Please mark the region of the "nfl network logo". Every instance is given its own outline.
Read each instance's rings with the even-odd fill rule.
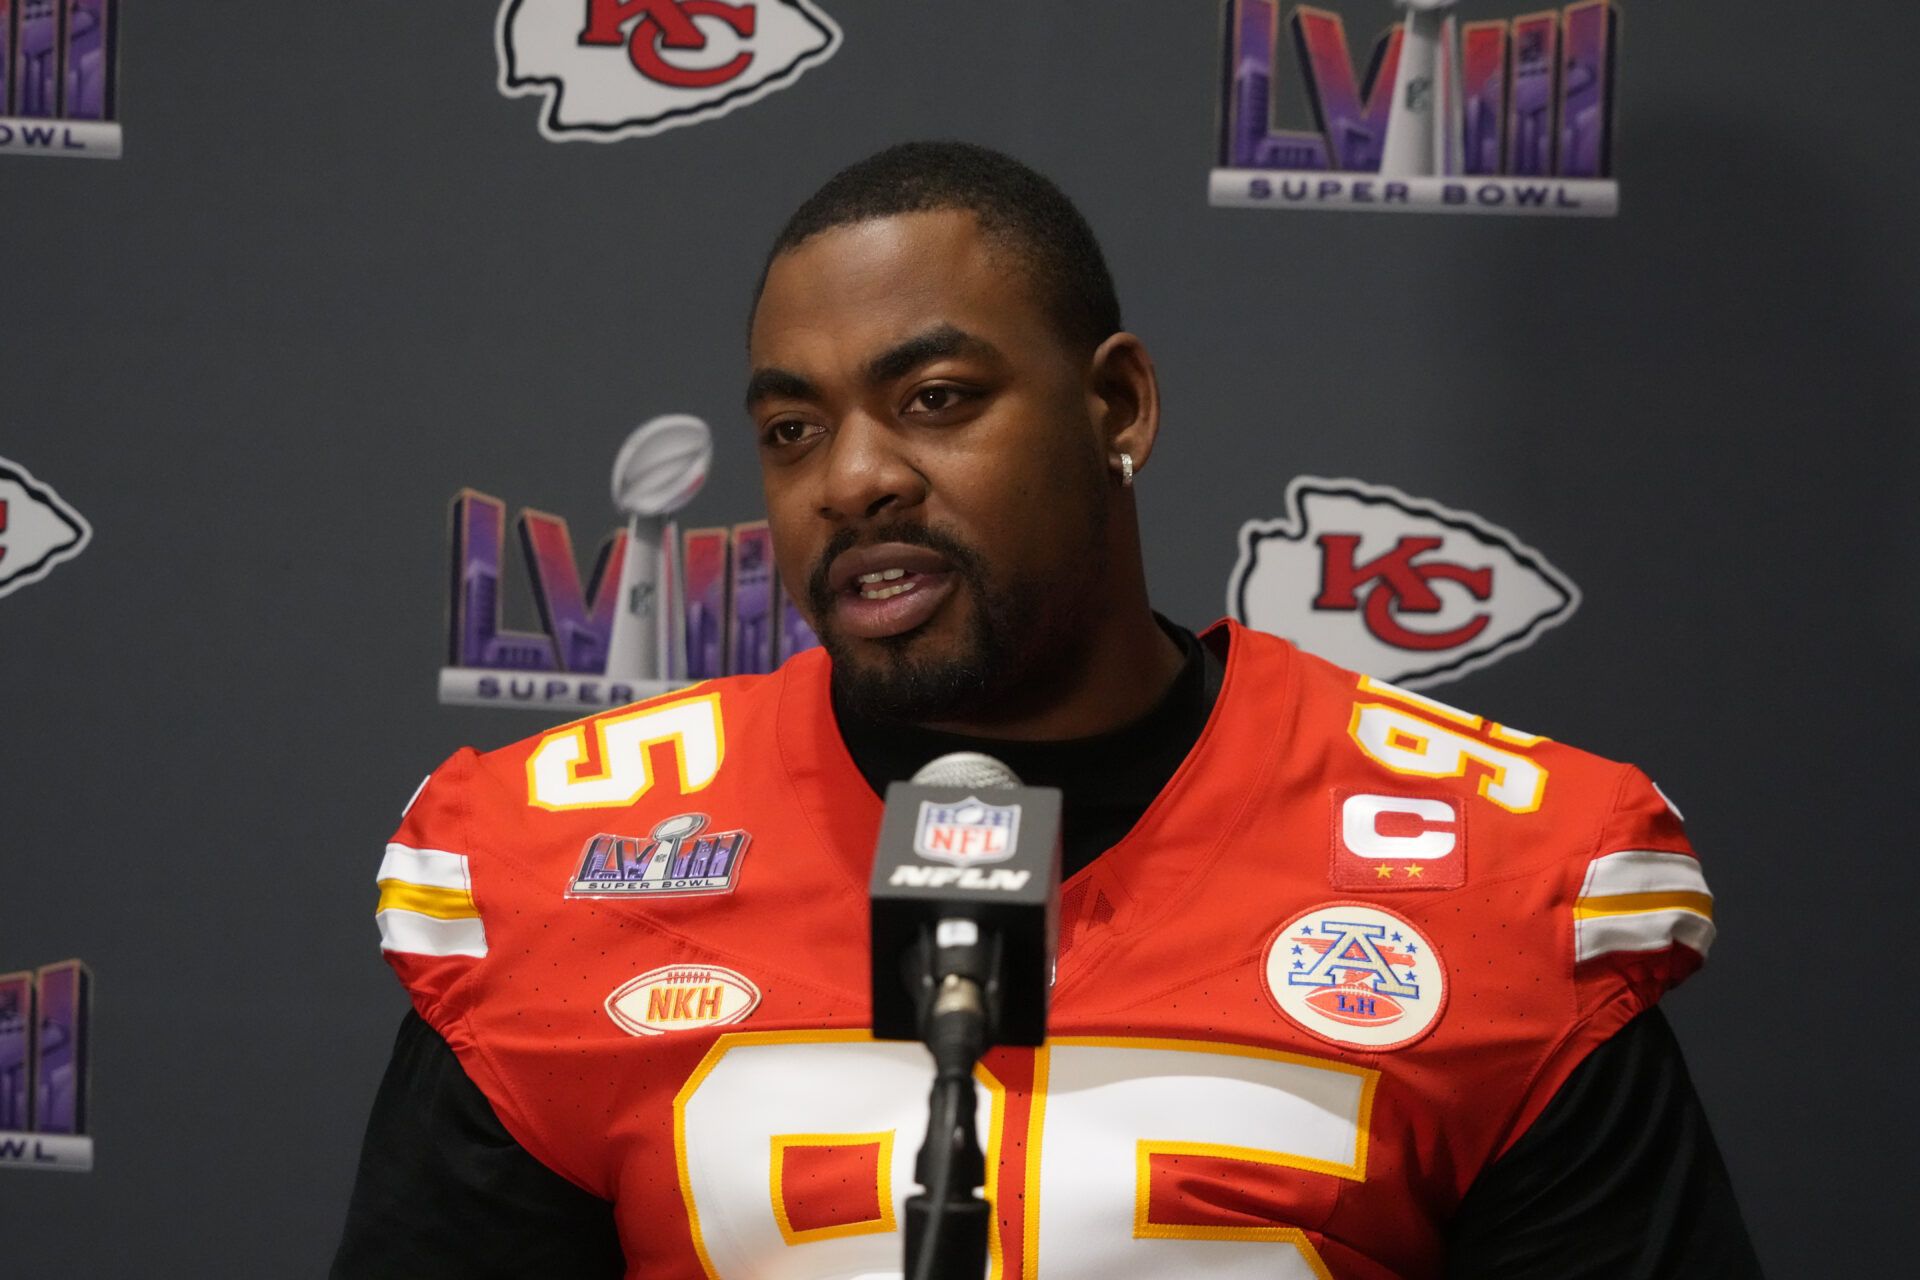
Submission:
[[[85,1172],[93,1166],[93,1140],[87,1133],[90,1044],[89,1027],[91,977],[80,960],[70,960],[27,972],[0,974],[0,1167]]]
[[[971,796],[957,803],[921,802],[913,849],[922,858],[962,867],[1005,861],[1016,854],[1020,813],[1020,805],[995,806]]]
[[[607,141],[646,135],[715,118],[793,84],[806,69],[829,59],[841,43],[840,29],[812,0],[510,0],[501,8],[498,30],[501,93],[510,96],[544,94],[548,102],[539,127],[547,139]]]
[[[1222,206],[1607,217],[1618,211],[1618,188],[1613,173],[1614,101],[1618,12],[1613,0],[1581,0],[1557,11],[1501,0],[1338,0],[1313,6],[1274,0],[1225,0],[1218,152],[1210,188],[1210,203]],[[1348,33],[1348,18],[1378,32],[1357,66]],[[1472,10],[1472,21],[1458,21],[1458,9]]]

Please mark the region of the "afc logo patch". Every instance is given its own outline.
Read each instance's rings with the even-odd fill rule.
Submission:
[[[1280,927],[1268,945],[1263,966],[1266,993],[1283,1015],[1309,1034],[1333,1044],[1368,1050],[1390,1050],[1410,1045],[1431,1031],[1442,1014],[1448,994],[1445,971],[1431,941],[1404,916],[1377,906],[1337,901],[1301,913]]]
[[[1287,517],[1243,524],[1239,557],[1230,579],[1227,608],[1242,624],[1288,638],[1312,653],[1377,678],[1416,688],[1451,680],[1532,644],[1541,634],[1571,617],[1582,600],[1578,589],[1540,554],[1503,529],[1472,514],[1357,480],[1296,477],[1286,492]]]
[[[1412,797],[1337,789],[1333,791],[1329,880],[1334,889],[1363,892],[1455,889],[1466,882],[1466,808],[1458,799],[1449,797]]]
[[[713,119],[794,83],[803,71],[830,58],[842,42],[839,27],[810,0],[506,0],[498,18],[499,90],[508,97],[543,93],[548,100],[539,128],[549,140],[613,141]]]

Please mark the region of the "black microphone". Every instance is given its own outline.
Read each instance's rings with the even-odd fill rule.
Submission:
[[[988,756],[963,751],[941,757],[922,768],[911,782],[890,784],[870,882],[872,1029],[878,1039],[922,1039],[936,1064],[927,1134],[915,1167],[923,1192],[906,1201],[905,1273],[909,1280],[979,1280],[986,1271],[989,1205],[975,1194],[986,1174],[975,1127],[974,1064],[991,1044],[1039,1046],[1045,1040],[1058,925],[1061,794],[1056,788],[1022,787],[1012,770]]]
[[[925,1022],[944,979],[976,983],[985,1017],[984,1044],[1039,1046],[1045,1038],[1058,926],[1061,794],[1056,788],[1025,787],[1003,763],[975,752],[957,752],[932,760],[909,781],[890,784],[870,882],[873,1034],[880,1039],[925,1039]]]

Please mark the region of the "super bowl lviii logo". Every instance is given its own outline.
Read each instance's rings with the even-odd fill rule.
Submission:
[[[1539,553],[1506,530],[1473,515],[1384,486],[1348,479],[1298,477],[1288,487],[1282,518],[1249,521],[1241,529],[1239,556],[1229,582],[1228,609],[1243,624],[1280,635],[1333,662],[1385,680],[1415,688],[1451,680],[1532,644],[1542,633],[1570,619],[1582,600],[1578,588]]]
[[[539,128],[548,139],[607,141],[650,134],[720,116],[794,83],[806,69],[830,58],[842,42],[838,26],[811,0],[507,0],[499,14],[498,34],[501,92],[509,96],[541,94],[548,100]]]
[[[1217,164],[1211,178],[1211,203],[1232,206],[1608,217],[1619,208],[1613,169],[1614,93],[1618,12],[1612,0],[1581,0],[1555,12],[1508,0],[1341,0],[1315,7],[1279,0],[1226,0]],[[1373,41],[1356,64],[1348,23]]]
[[[93,1146],[88,1127],[90,974],[83,962],[72,960],[42,967],[36,972],[0,973],[0,1167],[84,1171],[92,1168]]]
[[[615,458],[612,499],[629,523],[605,539],[583,584],[567,523],[562,517],[531,509],[520,512],[517,528],[540,630],[513,630],[503,626],[506,506],[500,499],[474,490],[463,491],[453,502],[448,664],[439,675],[439,700],[452,704],[595,708],[622,705],[704,678],[772,671],[784,659],[819,644],[803,614],[778,584],[769,529],[764,522],[684,531],[669,517],[688,503],[705,483],[711,454],[711,435],[702,420],[684,414],[655,418],[632,433]]]
[[[121,130],[117,120],[117,5],[114,0],[0,0],[0,153],[112,159],[121,155]]]

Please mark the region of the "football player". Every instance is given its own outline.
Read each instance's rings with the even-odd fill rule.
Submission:
[[[866,881],[886,783],[953,749],[982,750],[1066,797],[1060,953],[1047,1046],[989,1051],[977,1074],[995,1277],[1596,1278],[1758,1275],[1725,1170],[1657,999],[1699,966],[1713,937],[1712,900],[1676,813],[1642,773],[1332,665],[1229,622],[1195,635],[1150,609],[1133,494],[1156,449],[1160,391],[1142,340],[1127,331],[1095,237],[1054,185],[1006,156],[957,142],[897,146],[837,174],[795,213],[773,246],[751,318],[747,393],[779,568],[824,642],[771,674],[717,680],[441,765],[410,806],[379,872],[381,942],[413,1002],[375,1104],[335,1277],[637,1277],[775,1280],[895,1275],[930,1073],[924,1049],[867,1034]]]

